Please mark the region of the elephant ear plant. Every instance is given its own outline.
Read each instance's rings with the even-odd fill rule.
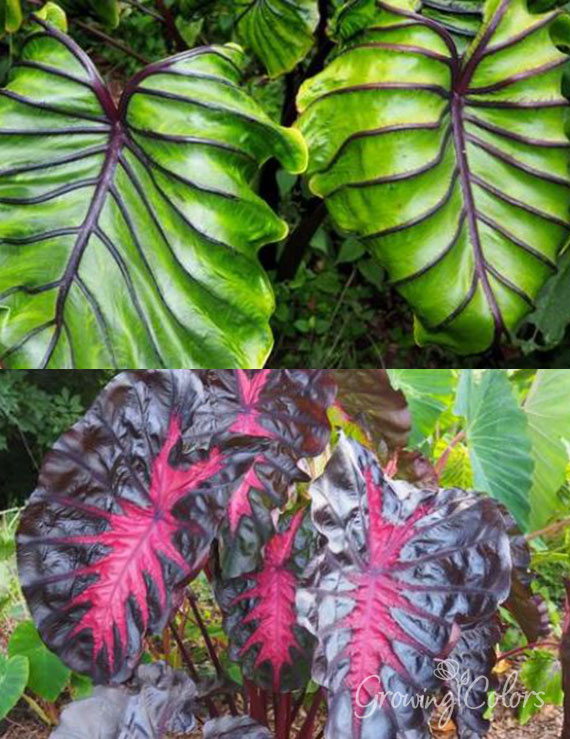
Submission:
[[[66,664],[104,686],[89,705],[131,737],[128,729],[149,691],[154,709],[143,736],[161,736],[167,726],[192,726],[189,708],[203,718],[207,708],[212,720],[205,727],[205,737],[310,739],[321,731],[324,698],[328,704],[326,739],[382,739],[409,730],[423,736],[427,730],[429,703],[385,703],[382,695],[426,696],[450,689],[438,674],[438,662],[452,655],[459,664],[488,673],[494,665],[497,608],[509,597],[513,564],[526,566],[520,535],[511,546],[512,523],[490,497],[458,489],[426,490],[386,477],[373,451],[330,426],[334,403],[348,409],[356,404],[356,389],[342,380],[350,395],[338,393],[333,374],[320,370],[150,370],[119,374],[103,391],[85,416],[60,438],[43,462],[37,488],[23,513],[17,538],[19,572],[24,593],[43,640]],[[233,716],[222,717],[199,677],[187,648],[183,645],[193,682],[157,667],[149,686],[137,667],[149,634],[160,634],[184,602],[186,585],[202,570],[206,571],[223,614],[232,659],[239,663],[244,685],[230,702]],[[404,424],[400,395],[387,386],[383,412],[390,420],[389,403]],[[84,713],[69,708],[60,735],[68,735]],[[485,727],[483,717],[458,715],[458,725]],[[301,711],[312,676],[317,685],[305,711]],[[218,659],[221,690],[233,690]]]
[[[286,169],[298,173],[306,167],[306,147],[299,132],[277,126],[239,85],[246,57],[235,45],[199,48],[149,66],[132,78],[117,105],[88,56],[67,36],[37,17],[7,86],[0,93],[0,358],[11,368],[263,366],[272,344],[268,322],[274,303],[270,284],[255,255],[261,245],[284,238],[288,227],[250,187],[261,163],[276,155]]]
[[[335,223],[343,230],[357,232],[387,270],[392,283],[415,309],[417,342],[439,342],[462,354],[484,351],[498,339],[511,337],[532,307],[542,285],[557,270],[557,258],[569,241],[570,151],[565,126],[568,102],[563,93],[563,77],[568,57],[560,48],[567,44],[569,21],[562,9],[534,15],[528,11],[526,0],[490,0],[486,2],[436,3],[418,0],[353,0],[340,10],[335,23],[340,46],[324,71],[303,84],[297,101],[301,114],[298,124],[310,149],[309,180],[312,191],[324,199]]]

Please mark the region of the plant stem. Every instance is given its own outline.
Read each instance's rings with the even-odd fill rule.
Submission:
[[[324,202],[315,197],[308,201],[307,206],[308,215],[302,219],[298,226],[291,234],[284,247],[282,255],[278,266],[277,279],[281,281],[293,278],[301,264],[307,248],[314,235],[325,219],[327,212]]]
[[[154,18],[162,23],[165,22],[164,18],[158,13],[152,9],[145,6],[138,0],[125,0],[125,2],[141,11],[143,13],[149,16]]]
[[[223,677],[225,673],[218,656],[214,645],[211,639],[206,626],[202,618],[193,593],[188,592],[188,597],[194,617],[204,640],[206,647],[216,671],[216,673],[219,678]],[[237,715],[237,708],[233,697],[229,692],[226,696],[232,715]]]
[[[57,719],[53,720],[34,699],[25,693],[22,696],[22,697],[35,714],[48,726],[52,726],[57,723]]]
[[[104,41],[107,45],[112,46],[122,51],[126,54],[134,58],[144,65],[149,65],[149,60],[144,57],[124,43],[113,38],[91,25],[79,20],[72,21],[80,28],[86,32]]]
[[[449,457],[452,450],[456,445],[465,439],[465,431],[460,431],[453,439],[434,465],[434,469],[438,478],[439,479],[443,473]]]
[[[177,27],[172,13],[163,0],[156,0],[157,7],[164,21],[166,27],[167,37],[170,41],[172,48],[177,51],[185,51],[188,47]]]
[[[305,721],[298,734],[296,739],[311,739],[313,732],[314,726],[321,703],[324,697],[324,694],[322,688],[320,688],[315,694],[311,705],[306,717]]]
[[[185,645],[174,624],[170,623],[170,628],[175,640],[182,655],[183,660],[193,680],[197,683],[199,680],[199,675],[191,657]],[[211,718],[219,717],[219,713],[211,698],[207,697],[206,702]]]
[[[525,651],[540,648],[549,648],[558,649],[560,645],[556,642],[548,641],[539,641],[528,644],[524,646],[514,648],[502,654],[498,655],[497,660],[498,661],[504,660],[525,652]]]
[[[531,541],[531,540],[545,536],[551,536],[556,534],[570,526],[570,518],[566,518],[562,520],[554,523],[544,528],[530,533],[525,536],[526,541]]]

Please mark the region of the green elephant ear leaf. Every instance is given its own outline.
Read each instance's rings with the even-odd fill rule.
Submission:
[[[19,655],[9,659],[0,653],[0,720],[2,720],[16,704],[22,695],[26,687],[28,679],[28,661],[26,657]]]
[[[395,0],[390,4],[379,1],[356,4],[338,20],[345,33],[357,29],[322,73],[304,83],[297,101],[302,115],[298,124],[310,148],[309,176],[312,192],[325,198],[330,213],[340,230],[358,233],[388,272],[393,285],[411,304],[416,314],[416,340],[421,344],[437,342],[463,354],[484,351],[500,338],[510,339],[525,316],[532,310],[537,293],[556,269],[556,261],[569,239],[570,151],[565,126],[568,102],[561,90],[567,57],[555,44],[560,11],[535,16],[528,12],[525,0],[487,0],[479,31],[475,4],[460,0],[443,3],[449,10],[443,19],[435,1],[420,6],[410,0]],[[456,16],[475,19],[459,35]],[[464,53],[465,40],[477,33]],[[460,12],[471,6],[475,15]]]
[[[463,370],[459,382],[454,413],[465,418],[466,424],[465,432],[473,476],[473,484],[477,490],[487,493],[505,505],[524,531],[529,530],[530,498],[534,468],[531,441],[529,437],[527,420],[513,393],[507,374],[501,370],[485,370],[482,375],[476,375],[473,370]]]
[[[306,167],[306,147],[299,132],[278,127],[239,86],[244,56],[238,46],[199,48],[149,66],[130,80],[117,106],[92,63],[72,40],[38,18],[39,31],[28,38],[6,89],[0,91],[0,357],[10,368],[261,367],[272,346],[268,321],[275,302],[270,284],[255,255],[263,244],[283,239],[288,228],[250,186],[262,162],[275,155],[290,171],[299,172]]]
[[[563,504],[559,497],[559,492],[565,481],[568,458],[567,445],[570,441],[570,416],[568,412],[570,405],[570,369],[540,369],[537,374],[526,399],[524,407],[528,422],[528,430],[532,443],[532,454],[535,465],[531,498],[531,528],[540,529],[550,521],[560,510]]]
[[[306,57],[313,45],[313,34],[319,21],[318,0],[252,0],[237,0],[236,4],[239,15],[237,25],[239,34],[243,41],[263,62],[272,78],[291,70]]]

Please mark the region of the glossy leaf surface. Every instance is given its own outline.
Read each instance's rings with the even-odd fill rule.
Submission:
[[[494,686],[495,680],[492,673],[497,661],[496,649],[501,637],[500,622],[495,615],[471,625],[465,626],[455,647],[445,662],[450,678],[444,683],[454,697],[454,708],[453,717],[458,730],[458,737],[475,737],[484,736],[489,729],[490,723],[485,717],[488,706],[488,693]]]
[[[239,19],[237,25],[239,33],[245,44],[252,49],[265,65],[271,77],[290,71],[309,53],[314,41],[313,34],[319,19],[318,0],[252,0],[236,0],[236,11]]]
[[[419,343],[438,342],[464,354],[483,351],[501,337],[509,337],[532,308],[538,292],[556,268],[557,258],[568,241],[569,221],[570,152],[564,125],[567,101],[562,92],[562,80],[567,58],[555,45],[555,20],[560,11],[539,15],[528,13],[525,0],[488,0],[484,7],[484,22],[467,50],[449,31],[449,18],[436,20],[435,4],[408,0],[349,3],[341,24],[349,36],[325,71],[304,83],[297,101],[302,114],[299,125],[310,147],[309,175],[312,192],[325,198],[330,213],[340,230],[358,233],[388,272],[394,285],[416,312],[416,338]],[[473,25],[470,19],[470,3],[442,3],[458,10],[456,18],[470,24],[469,35],[477,31],[479,4]]]
[[[313,645],[313,638],[297,624],[296,597],[300,575],[307,565],[313,552],[313,530],[309,516],[301,510],[292,516],[282,516],[277,530],[264,547],[260,568],[239,579],[233,579],[220,583],[218,597],[225,616],[224,625],[230,639],[230,655],[241,662],[244,674],[261,686],[274,692],[289,692],[308,684]]]
[[[204,727],[204,739],[271,739],[271,734],[268,728],[259,724],[248,716],[243,716],[239,717],[223,717],[211,720]]]
[[[458,626],[468,622],[473,624],[490,616],[507,596],[510,585],[510,561],[509,542],[502,516],[493,500],[459,490],[424,491],[402,482],[387,482],[375,457],[356,443],[341,439],[324,476],[312,486],[313,521],[318,531],[326,538],[326,547],[307,571],[306,587],[300,591],[297,602],[301,623],[314,632],[319,641],[313,667],[313,678],[329,690],[329,717],[326,732],[327,739],[361,739],[395,737],[398,732],[427,729],[421,706],[406,704],[408,697],[439,686],[435,673],[436,659],[448,656],[458,639]],[[378,696],[397,691],[403,700],[394,710],[387,696],[383,703]]]
[[[157,662],[140,666],[130,687],[97,687],[91,697],[71,703],[63,710],[59,727],[51,734],[50,739],[137,739],[163,739],[167,731],[179,734],[189,734],[194,726],[193,703],[197,690],[191,679],[183,671],[175,671],[164,663]]]
[[[237,397],[232,404],[222,390],[233,372],[175,370],[125,373],[112,380],[83,419],[61,438],[45,459],[38,486],[21,520],[18,536],[18,556],[20,577],[26,598],[44,641],[74,670],[91,674],[97,682],[126,679],[137,661],[144,633],[163,629],[176,602],[176,590],[202,566],[212,543],[233,504],[235,518],[249,515],[245,483],[254,471],[273,501],[283,503],[291,480],[301,474],[295,465],[303,448],[319,453],[329,439],[325,404],[331,400],[327,373],[303,370],[244,373],[264,396],[265,413],[286,407],[290,415],[288,426],[280,429],[279,454],[273,462],[271,428],[256,437],[246,437],[241,429],[255,413],[255,404]],[[232,413],[222,414],[215,425],[202,409],[215,406],[217,397],[220,410],[231,405]],[[300,414],[300,424],[294,424],[295,408]],[[281,461],[288,451],[288,467]],[[322,402],[320,413],[313,407]]]
[[[392,387],[386,369],[371,370],[336,370],[333,374],[338,387],[337,404],[352,422],[360,423],[370,435],[375,444],[384,443],[391,450],[405,447],[408,443],[411,424],[410,413],[404,394]]]
[[[531,444],[527,429],[527,420],[514,395],[505,371],[486,370],[480,377],[471,370],[463,370],[459,384],[454,412],[466,419],[466,436],[475,487],[491,495],[504,504],[524,531],[528,530],[530,509],[530,493],[534,465],[531,453]]]
[[[239,86],[244,57],[236,46],[198,48],[147,67],[128,83],[117,106],[88,56],[70,39],[38,19],[38,31],[29,37],[7,86],[0,95],[0,357],[12,368],[262,367],[272,343],[268,322],[274,302],[271,286],[255,255],[260,245],[283,238],[288,228],[250,188],[260,164],[275,154],[289,170],[303,171],[307,152],[299,134],[277,126]]]

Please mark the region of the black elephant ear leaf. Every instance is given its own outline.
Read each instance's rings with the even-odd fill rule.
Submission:
[[[287,169],[302,171],[307,150],[300,134],[277,126],[239,86],[245,56],[236,45],[198,48],[150,66],[128,83],[120,103],[116,104],[90,59],[72,40],[42,20],[35,19],[36,32],[29,36],[5,89],[0,90],[0,297],[0,309],[7,320],[0,321],[0,356],[8,368],[139,367],[260,367],[266,360],[272,341],[268,323],[274,301],[269,282],[256,257],[260,245],[283,238],[288,228],[250,187],[261,163],[275,155]]]
[[[319,641],[313,666],[313,679],[328,689],[329,711],[326,738],[331,739],[341,736],[349,739],[393,737],[399,732],[427,729],[424,707],[414,696],[437,688],[436,660],[447,656],[456,644],[462,622],[475,623],[490,616],[508,595],[510,580],[510,557],[508,537],[497,505],[490,499],[456,489],[437,491],[420,490],[404,482],[387,482],[375,457],[357,443],[342,438],[323,477],[312,486],[313,520],[318,532],[326,538],[327,545],[307,570],[305,582],[296,599],[302,625],[314,633]],[[390,696],[398,694],[402,701],[391,704]]]
[[[223,717],[210,720],[204,727],[204,739],[271,739],[271,734],[268,728],[258,723],[248,716],[243,716],[239,717]]]
[[[262,561],[257,570],[239,578],[223,579],[217,586],[216,593],[225,617],[224,624],[230,639],[230,655],[240,661],[245,675],[259,685],[274,692],[288,692],[303,687],[308,682],[314,641],[311,635],[297,624],[296,597],[300,574],[307,565],[313,552],[314,532],[307,511],[301,509],[293,515],[283,515],[278,523],[277,530],[265,545]]]
[[[270,506],[283,504],[291,481],[304,476],[297,467],[298,453],[282,441],[274,455],[267,439],[228,434],[224,426],[210,428],[210,437],[206,440],[202,428],[197,445],[194,424],[199,410],[219,389],[207,371],[160,370],[119,374],[106,388],[86,416],[60,438],[43,463],[38,486],[22,517],[17,539],[20,579],[33,616],[45,643],[76,671],[90,674],[97,682],[120,681],[128,678],[140,654],[143,635],[163,629],[176,603],[179,589],[205,564],[212,543],[226,519],[228,504],[234,502],[233,514],[246,519],[250,514],[242,493],[254,479],[261,478]],[[293,408],[307,381],[298,370],[297,381],[284,386],[280,402]],[[327,430],[311,426],[310,431],[326,442]],[[295,445],[304,433],[295,427]],[[326,391],[318,397],[328,399]]]
[[[190,678],[183,672],[174,670],[162,662],[139,666],[135,679],[129,687],[98,686],[89,698],[73,702],[63,710],[59,726],[50,734],[50,739],[133,739],[163,739],[166,731],[175,731],[181,734],[190,734],[195,724],[193,713],[196,687]]]

